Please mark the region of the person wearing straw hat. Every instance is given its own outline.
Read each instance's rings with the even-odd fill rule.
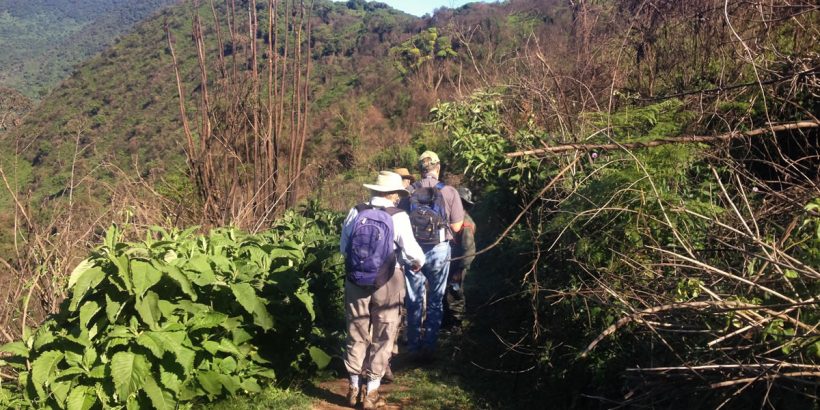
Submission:
[[[412,183],[414,183],[416,180],[415,176],[412,175],[407,168],[396,168],[393,172],[397,173],[402,177],[402,181],[405,188],[412,194],[412,191],[409,189]]]
[[[407,168],[397,168],[392,171],[402,176],[402,181],[405,188],[412,196],[413,190],[413,184],[416,180],[415,176],[411,174]],[[410,205],[409,200],[409,196],[402,198],[397,206],[405,211],[409,210]]]
[[[425,263],[425,255],[414,237],[408,214],[396,207],[400,199],[408,195],[400,175],[389,171],[380,171],[375,184],[362,184],[372,192],[370,201],[356,206],[350,210],[343,224],[340,249],[345,256],[346,273],[345,286],[345,313],[348,332],[344,360],[350,382],[347,398],[349,406],[355,407],[360,401],[365,409],[374,409],[385,404],[377,392],[395,344],[400,318],[399,312],[405,285],[403,266],[418,272]],[[366,370],[366,382],[359,377]]]

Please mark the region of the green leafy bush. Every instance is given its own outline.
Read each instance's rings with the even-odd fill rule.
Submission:
[[[59,314],[45,322],[37,331],[27,331],[23,340],[3,346],[1,350],[14,354],[6,362],[17,370],[25,404],[37,407],[84,409],[104,407],[159,408],[187,407],[198,401],[209,401],[239,392],[259,392],[263,386],[294,370],[302,371],[326,366],[331,357],[314,344],[321,344],[323,332],[313,329],[316,312],[308,278],[341,271],[330,257],[319,262],[313,254],[331,254],[336,245],[337,216],[325,213],[312,220],[291,213],[269,232],[252,236],[230,228],[213,230],[208,236],[193,235],[194,228],[181,232],[154,228],[145,241],[133,243],[121,242],[121,232],[116,226],[108,230],[104,243],[74,270],[69,280],[70,296],[63,304]]]

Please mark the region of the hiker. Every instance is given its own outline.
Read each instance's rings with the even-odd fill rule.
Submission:
[[[402,182],[406,190],[412,195],[413,191],[413,187],[412,185],[416,180],[415,176],[412,175],[407,168],[395,168],[394,172],[402,176]],[[409,201],[409,196],[402,198],[399,203],[398,208],[408,211],[410,206]]]
[[[344,359],[350,382],[347,398],[349,406],[355,407],[360,401],[365,409],[373,409],[385,405],[378,392],[385,369],[392,354],[399,323],[399,310],[405,285],[402,266],[407,266],[409,270],[418,271],[425,263],[425,255],[414,237],[408,214],[396,207],[400,198],[409,194],[403,186],[400,175],[389,171],[380,171],[375,184],[363,184],[372,192],[369,203],[360,204],[351,209],[343,224],[340,248],[345,257],[346,274],[345,287],[345,309],[348,334]],[[362,370],[366,371],[366,383],[359,378]]]
[[[407,168],[397,168],[392,171],[398,174],[402,177],[403,186],[406,188],[411,195],[413,191],[410,191],[411,184],[415,182],[416,180],[415,176],[412,175]]]
[[[405,312],[402,311],[406,294],[405,287],[402,287],[400,298],[399,326],[396,326],[396,334],[394,338],[394,343],[391,358],[388,362],[385,368],[385,372],[382,378],[382,384],[388,384],[394,382],[394,376],[392,370],[391,361],[399,352],[399,335],[403,322]],[[396,168],[392,171],[401,176],[403,186],[408,192],[413,193],[408,189],[416,179],[409,171],[407,168]],[[404,210],[409,208],[408,196],[402,196],[397,207]]]
[[[457,235],[452,251],[452,258],[447,290],[444,300],[444,317],[442,327],[447,328],[461,328],[466,306],[466,302],[464,294],[464,279],[475,257],[476,250],[475,239],[475,224],[468,212],[474,204],[471,191],[465,187],[458,187],[458,191],[465,213],[461,232]]]
[[[439,181],[441,163],[437,154],[431,151],[425,151],[419,158],[419,169],[423,178],[411,185],[413,192],[410,198],[410,210],[409,214],[414,234],[425,253],[427,262],[420,272],[411,272],[406,275],[407,291],[405,302],[407,309],[407,347],[411,357],[420,361],[432,360],[436,350],[438,334],[441,324],[443,312],[442,300],[445,294],[450,264],[449,261],[451,252],[450,243],[461,230],[464,218],[464,212],[458,192],[454,188]],[[429,287],[426,299],[426,315],[422,324],[425,284]]]

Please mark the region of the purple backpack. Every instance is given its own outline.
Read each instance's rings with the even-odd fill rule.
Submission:
[[[366,204],[361,204],[355,207],[358,213],[353,223],[345,254],[346,271],[348,280],[359,286],[367,286],[380,287],[392,277],[396,264],[396,253],[393,246],[394,240],[394,230],[392,216],[402,210],[392,207],[388,208],[376,207]]]

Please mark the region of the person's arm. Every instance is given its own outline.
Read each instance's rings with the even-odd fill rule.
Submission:
[[[454,234],[458,233],[462,230],[465,214],[460,198],[455,188],[446,185],[445,189],[449,189],[450,192],[449,197],[449,207],[448,212],[449,226]]]
[[[343,254],[346,252],[347,244],[349,238],[352,230],[352,223],[358,214],[358,212],[354,206],[349,212],[343,223],[342,227],[342,231],[340,239],[340,250]]]
[[[463,255],[464,259],[460,262],[464,270],[468,270],[471,264],[475,258],[476,248],[475,240],[474,236],[475,232],[475,227],[465,225],[461,233],[461,246],[463,250]]]
[[[416,240],[413,234],[408,214],[403,211],[393,216],[395,236],[397,246],[401,249],[401,255],[405,262],[411,266],[414,271],[418,271],[426,262],[425,254]]]

